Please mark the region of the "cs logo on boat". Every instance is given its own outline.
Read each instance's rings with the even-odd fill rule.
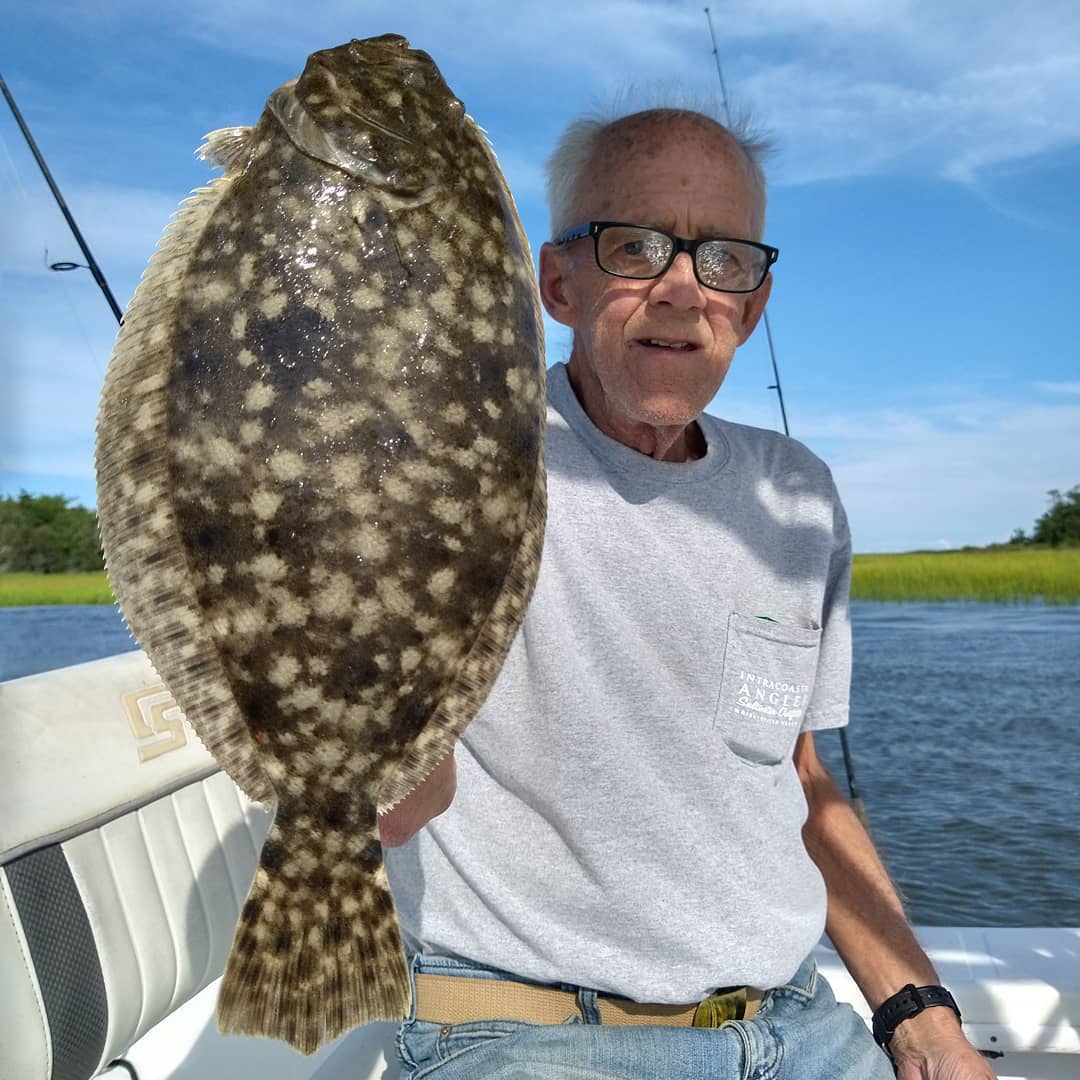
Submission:
[[[146,762],[186,745],[187,739],[183,724],[183,714],[164,685],[160,684],[153,687],[140,689],[124,695],[122,700],[137,744],[140,762]]]

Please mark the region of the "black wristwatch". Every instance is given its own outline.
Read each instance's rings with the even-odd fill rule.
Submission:
[[[887,999],[874,1011],[872,1025],[873,1035],[877,1043],[888,1053],[889,1044],[899,1024],[931,1007],[944,1006],[951,1008],[956,1014],[958,1021],[962,1019],[960,1011],[951,993],[942,986],[928,986],[916,987],[909,983],[898,992]]]

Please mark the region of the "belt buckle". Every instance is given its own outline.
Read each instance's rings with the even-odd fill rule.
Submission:
[[[702,1028],[717,1028],[728,1021],[740,1019],[744,1016],[747,1003],[747,990],[745,986],[733,989],[715,992],[700,1002],[693,1015],[692,1026]]]

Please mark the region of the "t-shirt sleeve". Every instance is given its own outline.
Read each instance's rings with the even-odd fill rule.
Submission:
[[[828,567],[820,621],[822,629],[815,683],[802,725],[801,731],[812,731],[845,726],[848,722],[851,672],[851,631],[849,609],[849,598],[852,558],[851,538],[846,514],[830,474],[833,505],[833,544]]]

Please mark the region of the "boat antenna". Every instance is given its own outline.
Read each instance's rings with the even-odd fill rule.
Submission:
[[[869,825],[864,803],[854,772],[854,765],[845,728],[838,729],[852,809],[865,827]],[[768,389],[776,391],[780,409],[784,434],[790,437],[790,433],[769,316],[767,308],[763,315],[774,380]],[[705,7],[713,54],[720,86],[722,106],[726,124],[731,127],[731,116],[725,82],[711,16],[710,9]]]
[[[27,126],[5,81],[0,74],[0,88],[31,151],[42,173],[86,260],[86,265],[105,297],[118,323],[122,322],[122,311],[111,291],[105,278],[88,245],[84,239]],[[81,264],[62,262],[53,265],[52,269],[73,269]]]

